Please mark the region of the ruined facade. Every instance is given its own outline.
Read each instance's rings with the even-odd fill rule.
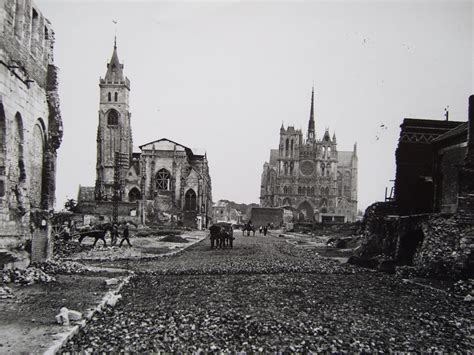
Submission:
[[[56,156],[62,137],[62,123],[60,115],[57,88],[57,69],[54,64],[53,57],[54,34],[50,23],[41,13],[36,5],[30,0],[7,0],[0,2],[0,184],[0,248],[5,249],[17,248],[26,242],[31,240],[31,257],[33,261],[46,259],[51,253],[49,211],[53,208],[55,196]]]
[[[139,152],[133,152],[131,121],[129,106],[130,80],[123,75],[123,65],[119,61],[116,42],[111,59],[107,66],[106,76],[99,83],[100,90],[99,119],[97,133],[97,149],[96,182],[92,199],[91,187],[80,187],[78,196],[79,210],[84,213],[111,215],[114,197],[119,200],[119,214],[129,214],[143,223],[181,223],[187,226],[201,228],[207,226],[212,218],[212,189],[207,158],[206,154],[164,138],[142,145]]]
[[[357,212],[357,170],[358,161],[356,145],[352,151],[338,151],[335,132],[331,138],[328,129],[320,139],[316,138],[314,112],[314,90],[312,91],[310,115],[306,140],[303,139],[303,132],[291,126],[285,127],[281,125],[279,149],[270,150],[270,160],[264,164],[261,182],[261,188],[260,201],[261,207],[290,207],[297,211],[296,219],[302,221],[337,222],[348,222],[355,221]]]

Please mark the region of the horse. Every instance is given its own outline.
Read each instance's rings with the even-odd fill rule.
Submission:
[[[254,226],[250,223],[246,223],[242,229],[243,235],[245,235],[245,231],[247,231],[247,236],[250,236],[250,233],[252,230],[253,234],[252,236],[255,236],[255,230]]]
[[[229,225],[222,225],[214,224],[209,228],[210,234],[211,245],[211,249],[215,247],[223,249],[224,247],[228,247],[233,248],[233,236],[232,227]]]
[[[81,230],[75,235],[79,235],[78,241],[80,245],[82,241],[82,240],[86,238],[87,237],[91,237],[95,239],[93,245],[94,248],[96,244],[99,239],[103,241],[104,246],[106,247],[107,245],[105,237],[107,234],[111,229],[111,225],[109,224],[105,224],[99,226],[94,229],[92,228],[94,227],[87,228],[87,230]]]

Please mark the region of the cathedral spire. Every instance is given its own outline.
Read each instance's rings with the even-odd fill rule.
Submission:
[[[313,85],[312,91],[311,100],[310,117],[308,125],[307,140],[309,142],[314,142],[315,138],[315,131],[314,112],[314,87]]]
[[[107,72],[105,78],[106,83],[114,83],[118,84],[124,82],[123,68],[123,64],[120,64],[117,52],[117,50],[116,35],[114,38],[114,47],[112,56],[110,61],[107,65]]]

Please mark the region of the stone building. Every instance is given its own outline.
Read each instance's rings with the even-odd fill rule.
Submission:
[[[215,204],[213,206],[213,222],[226,222],[234,224],[241,224],[243,219],[242,217],[242,213],[235,208],[232,207],[229,202],[220,200]]]
[[[474,181],[474,125],[474,96],[470,96],[469,101],[469,113],[467,122],[458,121],[423,119],[404,119],[401,128],[399,141],[396,156],[395,202],[398,215],[409,215],[425,213],[456,213],[460,219],[469,222],[474,222],[474,185],[471,181]]]
[[[129,109],[130,80],[123,75],[124,66],[120,63],[115,42],[111,59],[107,66],[106,76],[99,81],[100,92],[99,117],[97,136],[97,153],[96,180],[93,199],[90,187],[80,186],[78,198],[79,212],[90,214],[111,215],[114,197],[119,200],[118,209],[122,217],[136,217],[137,221],[144,223],[176,223],[199,228],[207,226],[212,218],[212,190],[207,157],[205,153],[185,146],[165,138],[141,145],[138,152],[133,151],[131,116]]]
[[[56,155],[62,139],[62,123],[60,115],[57,88],[57,69],[54,64],[53,57],[54,34],[50,23],[41,13],[35,3],[29,0],[7,0],[0,2],[0,195],[0,249],[7,250],[17,249],[21,245],[27,245],[31,241],[31,261],[42,260],[50,256],[52,249],[50,241],[51,229],[48,212],[53,208],[55,197]],[[27,254],[25,260],[30,261]]]
[[[281,125],[279,148],[270,150],[270,160],[264,164],[261,182],[261,190],[260,199],[261,207],[285,207],[294,209],[296,213],[296,220],[305,221],[334,222],[355,222],[357,211],[357,168],[358,162],[356,144],[353,151],[339,151],[337,147],[336,134],[331,137],[327,128],[321,138],[317,139],[315,130],[314,109],[314,88],[311,99],[311,105],[307,136],[303,140],[303,132],[291,126],[285,127]]]

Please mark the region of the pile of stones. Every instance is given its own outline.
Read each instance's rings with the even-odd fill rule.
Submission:
[[[34,264],[32,265],[48,274],[81,274],[92,271],[91,269],[81,264],[76,262],[68,261],[51,260]]]
[[[2,283],[8,284],[9,283],[14,283],[22,285],[31,285],[35,283],[49,283],[57,280],[56,279],[42,271],[42,270],[35,267],[29,267],[26,269],[19,269],[3,270],[0,274]]]

